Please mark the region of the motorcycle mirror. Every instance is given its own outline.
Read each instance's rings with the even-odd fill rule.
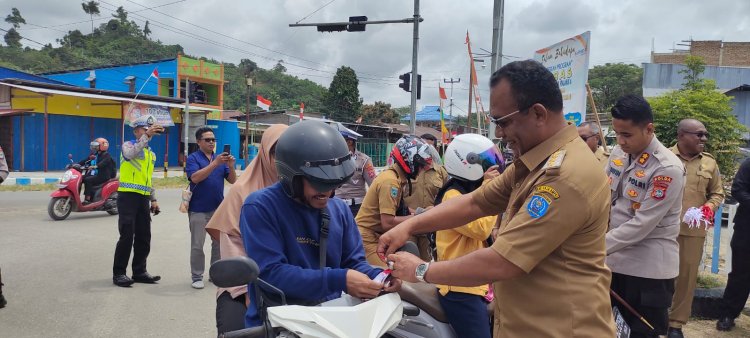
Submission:
[[[420,255],[418,247],[415,243],[411,241],[407,241],[402,247],[397,250],[397,252],[400,251],[404,251],[412,254],[416,256]]]
[[[254,281],[258,278],[259,268],[255,261],[245,256],[239,256],[218,260],[210,266],[209,273],[214,285],[224,288],[246,285]]]

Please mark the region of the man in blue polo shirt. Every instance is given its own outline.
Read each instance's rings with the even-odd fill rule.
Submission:
[[[205,256],[203,250],[206,234],[205,227],[215,211],[223,200],[224,196],[224,182],[225,178],[229,183],[235,183],[237,176],[235,170],[235,158],[229,153],[214,154],[216,139],[211,128],[203,127],[196,131],[196,139],[199,149],[188,156],[185,170],[189,181],[192,194],[188,209],[189,223],[191,235],[191,247],[190,260],[192,279],[192,287],[198,289],[204,288],[203,275],[205,268]],[[211,264],[220,258],[218,241],[212,240],[211,251]]]

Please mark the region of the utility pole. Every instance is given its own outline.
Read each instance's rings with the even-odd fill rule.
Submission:
[[[189,97],[190,89],[190,85],[189,78],[185,78],[185,103],[183,123],[184,123],[184,147],[183,156],[184,154],[183,163],[183,171],[186,176],[185,168],[188,155],[189,149],[189,103],[190,99]]]
[[[250,122],[250,89],[252,84],[252,80],[249,76],[246,79],[247,90],[246,91],[246,107],[245,132],[244,149],[243,151],[245,163],[244,168],[246,168],[249,164],[249,142]]]
[[[492,46],[491,73],[494,74],[502,65],[503,36],[504,16],[504,0],[494,0],[493,17],[493,31]],[[495,129],[496,127],[494,123],[488,123],[488,136],[491,140],[495,138]]]
[[[467,124],[468,132],[471,133],[471,118],[472,111],[473,89],[473,81],[474,83],[473,75],[474,71],[473,66],[472,68],[473,62],[471,66],[470,64],[470,71],[469,92],[468,108],[467,115]]]
[[[452,117],[453,97],[453,84],[456,83],[460,83],[460,78],[455,79],[455,81],[452,77],[450,80],[444,79],[443,80],[444,83],[449,83],[450,85],[450,93],[449,114],[449,119],[451,123],[451,128],[449,128],[449,134],[452,135],[452,131],[453,123]]]
[[[413,42],[412,61],[411,95],[411,104],[410,133],[415,136],[416,132],[416,112],[417,90],[418,70],[418,55],[419,33],[419,23],[420,19],[419,8],[419,0],[414,0]]]

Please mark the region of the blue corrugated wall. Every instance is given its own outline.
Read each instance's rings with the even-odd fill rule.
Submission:
[[[224,144],[229,144],[231,148],[231,154],[238,160],[241,149],[240,146],[240,140],[238,126],[238,121],[210,120],[207,121],[208,126],[212,128],[217,139],[217,152],[222,152]]]
[[[96,88],[110,90],[114,90],[124,92],[129,92],[129,85],[124,81],[126,76],[135,76],[135,90],[137,91],[144,87],[140,94],[158,95],[158,81],[149,77],[153,70],[157,68],[159,72],[159,77],[163,79],[168,78],[175,80],[177,75],[177,64],[176,59],[166,61],[142,64],[120,66],[107,68],[96,69]],[[89,88],[89,82],[85,80],[90,74],[88,70],[66,73],[44,75],[45,77],[56,80],[61,81],[85,88]]]

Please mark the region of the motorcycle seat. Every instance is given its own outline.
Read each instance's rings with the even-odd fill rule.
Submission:
[[[424,311],[437,320],[444,323],[448,322],[447,317],[444,312],[442,307],[439,302],[438,297],[438,291],[436,286],[432,284],[422,283],[416,283],[402,282],[402,286],[398,294],[404,300],[416,306],[420,309]]]

